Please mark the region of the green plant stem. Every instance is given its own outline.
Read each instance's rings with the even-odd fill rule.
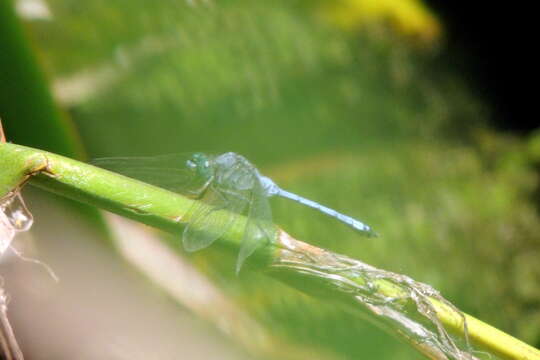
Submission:
[[[464,320],[466,321],[468,337],[472,344],[486,351],[503,359],[522,360],[540,360],[540,351],[525,343],[463,312],[458,312],[449,305],[435,298],[428,299],[436,311],[439,319],[446,329],[464,339]],[[339,258],[340,262],[352,264],[361,262],[343,256],[334,254],[328,251],[294,239],[289,237],[286,233],[281,233],[280,240],[282,245],[281,252],[275,262],[282,263],[302,263],[304,268],[314,265],[334,266],[335,258]],[[359,310],[358,303],[346,288],[335,288],[335,283],[329,287],[325,279],[305,271],[289,271],[281,272],[281,267],[278,267],[275,276],[297,288],[318,297],[327,298],[331,297],[339,300],[354,310]],[[377,291],[384,297],[391,298],[407,298],[406,288],[382,278],[370,281],[377,287]],[[366,285],[367,281],[364,277],[345,272],[341,274],[347,281],[351,281],[361,286]],[[411,345],[416,345],[413,339],[406,339]],[[417,349],[429,357],[430,352]]]
[[[13,144],[0,144],[0,199],[29,180],[31,184],[67,197],[113,212],[166,231],[179,234],[190,219],[185,218],[187,211],[194,204],[192,199],[83,163],[54,154]],[[328,265],[329,259],[338,257],[335,254],[292,238],[283,231],[278,231],[278,237],[258,250],[249,261],[274,276],[302,290],[326,299],[335,298],[358,308],[358,303],[346,292],[315,275],[296,270],[292,267],[282,266],[287,261],[291,262],[300,257],[316,265]],[[504,359],[540,360],[540,351],[470,316],[465,314],[468,326],[468,333],[473,344]],[[449,330],[464,336],[462,315],[446,304],[434,298],[431,302],[441,323]],[[240,215],[235,224],[216,244],[237,253],[240,246],[246,219]],[[399,297],[407,291],[395,283],[380,278],[377,282],[377,291],[388,297]],[[360,284],[365,281],[362,277],[351,274],[343,274],[348,280]],[[411,343],[428,357],[437,358],[422,349],[420,344]],[[340,255],[341,259],[349,259]]]

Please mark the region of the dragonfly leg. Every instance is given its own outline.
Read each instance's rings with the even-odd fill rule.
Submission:
[[[195,200],[199,200],[203,198],[206,192],[211,184],[213,180],[213,178],[211,178],[203,184],[199,189],[188,191],[189,194],[192,195]]]

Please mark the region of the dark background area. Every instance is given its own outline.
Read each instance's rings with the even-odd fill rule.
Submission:
[[[505,1],[484,3],[473,3],[466,1],[427,0],[427,2],[442,20],[446,27],[446,38],[448,42],[447,54],[452,54],[452,62],[469,77],[479,94],[488,104],[493,112],[491,118],[497,128],[526,135],[539,127],[539,120],[534,109],[536,102],[536,84],[535,77],[537,63],[535,34],[531,29],[536,22],[532,18],[536,13],[531,7],[521,3],[517,4]],[[464,54],[457,59],[454,54]]]

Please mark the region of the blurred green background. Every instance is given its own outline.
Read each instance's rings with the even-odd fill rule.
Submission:
[[[275,222],[299,239],[430,284],[461,309],[533,345],[540,346],[540,251],[538,211],[538,166],[540,162],[540,133],[520,138],[489,128],[490,111],[463,76],[445,60],[444,24],[419,1],[342,1],[166,0],[158,1],[132,0],[51,0],[46,2],[22,0],[16,3],[32,48],[44,72],[63,118],[72,122],[89,157],[147,155],[192,151],[241,153],[284,188],[320,202],[371,224],[382,237],[366,240],[333,220],[284,200],[271,200]],[[368,323],[353,318],[330,304],[307,297],[263,275],[246,272],[236,279],[230,262],[211,252],[198,253],[190,259],[217,287],[270,333],[330,358],[417,359],[419,354]],[[59,151],[46,121],[28,126],[24,119],[2,115],[8,138],[14,142]],[[32,98],[18,100],[31,108]],[[37,248],[47,248],[47,242],[36,242]]]

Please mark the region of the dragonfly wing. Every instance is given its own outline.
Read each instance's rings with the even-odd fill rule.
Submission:
[[[204,194],[203,198],[192,207],[185,216],[188,223],[183,234],[183,244],[186,251],[193,252],[207,247],[227,232],[237,218],[237,214],[241,214],[246,207],[248,198],[241,193],[237,192],[227,192],[217,186],[210,185]]]
[[[184,153],[182,154],[173,154],[145,157],[114,157],[98,158],[91,161],[91,164],[162,188],[178,193],[185,194],[190,193],[203,187],[204,183],[204,179],[198,179],[193,171],[189,170],[186,165],[188,160],[192,158],[193,153]]]
[[[272,221],[271,209],[269,204],[268,199],[265,195],[264,190],[259,178],[257,177],[250,195],[250,204],[247,224],[245,229],[236,267],[236,272],[238,273],[246,259],[250,256],[261,246],[275,239],[277,230]]]

